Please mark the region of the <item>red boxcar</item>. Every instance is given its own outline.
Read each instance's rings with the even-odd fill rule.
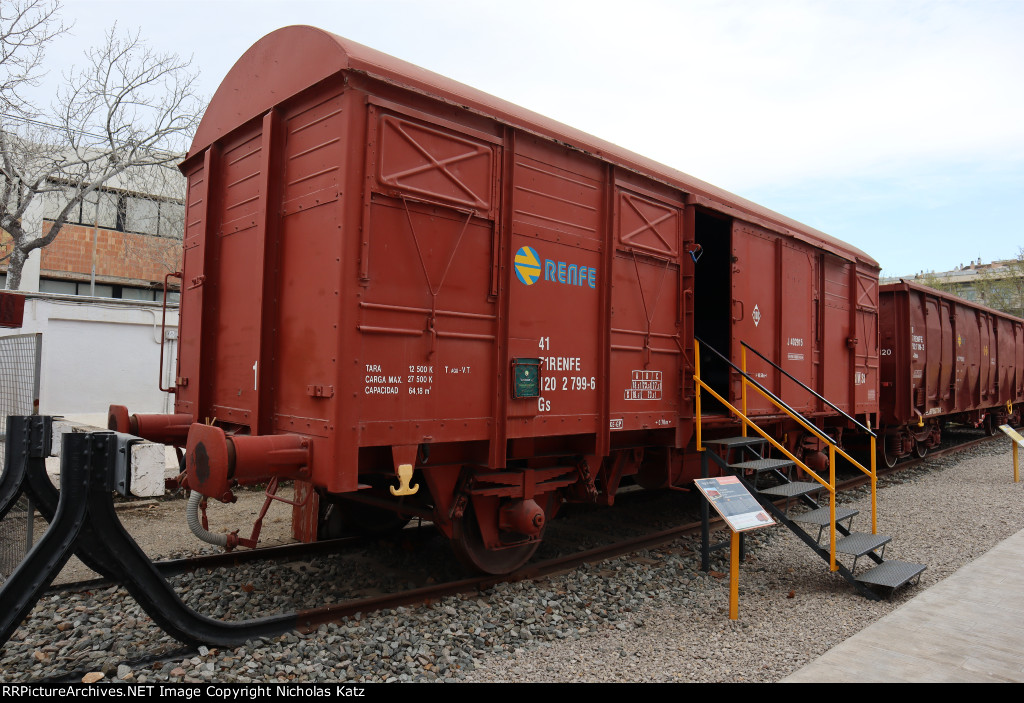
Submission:
[[[413,514],[431,519],[470,563],[489,571],[508,571],[530,556],[548,519],[567,499],[611,502],[622,480],[661,487],[693,475],[686,448],[692,446],[694,333],[735,360],[744,341],[853,415],[871,416],[877,379],[877,265],[869,256],[832,238],[679,172],[407,63],[312,27],[288,27],[266,36],[237,61],[213,98],[184,165],[188,189],[175,417],[132,419],[133,430],[187,447],[188,484],[205,495],[229,499],[231,484],[279,476],[297,481],[296,531],[302,537],[392,527]],[[752,372],[798,409],[835,425],[832,411],[763,362],[750,362]],[[712,384],[735,400],[737,380],[711,370]],[[776,413],[754,404],[754,414]]]
[[[902,281],[881,286],[879,313],[881,336],[881,396],[880,421],[886,426],[884,448],[886,463],[893,465],[898,457],[914,451],[921,456],[939,442],[942,426],[948,420],[985,426],[990,435],[998,424],[1020,421],[1018,404],[1024,401],[1024,320],[933,289]]]

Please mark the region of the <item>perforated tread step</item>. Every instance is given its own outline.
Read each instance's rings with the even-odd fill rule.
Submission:
[[[862,556],[890,542],[892,538],[890,536],[865,533],[854,533],[845,537],[836,542],[836,551],[840,553],[846,554],[858,557]]]
[[[887,560],[881,564],[860,574],[857,578],[859,582],[871,585],[885,586],[894,589],[907,583],[919,575],[926,569],[926,565],[892,560]]]
[[[821,526],[826,526],[830,524],[831,519],[829,506],[825,506],[808,512],[792,516],[791,519],[795,522],[805,524],[811,524]],[[859,514],[858,510],[848,508],[836,507],[836,522],[838,523]]]
[[[761,437],[745,436],[739,436],[735,437],[731,437],[711,439],[702,439],[702,445],[732,448],[759,446],[765,444],[767,440]]]
[[[795,462],[788,460],[768,458],[769,459],[756,459],[728,465],[733,469],[746,471],[747,470],[759,472],[774,470],[779,470],[795,466]]]
[[[760,489],[758,493],[769,495],[784,497],[796,497],[817,491],[823,488],[821,484],[814,482],[791,482],[776,486]]]

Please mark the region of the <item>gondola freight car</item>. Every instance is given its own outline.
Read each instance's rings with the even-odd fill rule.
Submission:
[[[881,286],[879,304],[881,382],[879,419],[885,436],[880,448],[886,464],[893,467],[899,457],[914,453],[921,457],[940,442],[943,424],[950,421],[985,427],[990,435],[1000,423],[1020,424],[1020,405],[1024,400],[1024,320],[928,287],[902,281]]]

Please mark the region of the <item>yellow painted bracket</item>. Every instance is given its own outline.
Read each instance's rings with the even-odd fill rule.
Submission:
[[[416,494],[420,485],[416,484],[410,486],[410,482],[413,474],[413,466],[410,464],[403,464],[398,467],[398,477],[400,484],[397,489],[392,486],[388,488],[393,496],[403,496]]]

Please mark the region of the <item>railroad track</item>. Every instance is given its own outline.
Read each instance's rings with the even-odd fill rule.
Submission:
[[[417,587],[340,600],[334,603],[300,610],[296,630],[303,633],[315,630],[321,625],[355,615],[433,601],[452,595],[478,593],[504,581],[538,580],[588,564],[641,550],[662,546],[681,538],[695,536],[700,530],[695,501],[677,494],[663,501],[679,515],[680,507],[688,502],[691,519],[684,516],[683,521],[668,528],[624,537],[609,536],[607,528],[610,522],[633,526],[653,514],[656,520],[665,518],[650,507],[658,494],[639,491],[623,495],[624,503],[635,502],[636,512],[617,510],[614,515],[602,509],[582,510],[580,515],[570,515],[564,522],[567,529],[559,530],[564,520],[553,521],[551,527],[549,550],[555,555],[538,559],[506,577],[480,576],[449,579]],[[233,573],[240,567],[259,562],[283,563],[301,561],[314,563],[340,553],[376,551],[377,541],[363,538],[351,538],[307,545],[299,544],[157,562],[159,570],[167,576],[210,571],[211,584],[224,577],[211,572],[223,569]],[[118,662],[133,668],[180,660],[194,655],[200,649],[193,647],[174,647],[168,650],[166,643],[158,653],[141,657],[130,657]],[[924,459],[909,461],[879,472],[881,478],[915,467],[927,459],[969,449],[990,439],[985,436],[934,452]],[[77,590],[100,591],[111,587],[110,581],[92,580],[65,585],[56,590],[67,593]],[[415,552],[428,542],[427,533],[433,534],[433,530],[405,530]],[[841,490],[853,489],[865,484],[865,479],[854,477],[841,482]],[[572,546],[602,540],[599,546],[581,549]],[[68,681],[78,681],[85,672],[68,672]],[[206,583],[198,583],[192,587],[201,591]]]
[[[485,589],[499,582],[543,577],[565,569],[668,543],[680,537],[695,534],[700,528],[700,519],[694,519],[678,526],[644,535],[625,538],[606,545],[567,555],[537,560],[505,576],[484,575],[412,590],[408,599],[405,594],[388,594],[354,601],[352,605],[342,604],[325,606],[323,610],[336,617],[369,610],[403,605],[476,589]],[[153,563],[165,577],[196,571],[235,567],[257,561],[287,562],[304,560],[321,555],[335,554],[354,547],[364,547],[375,539],[364,537],[349,537],[312,543],[299,543],[157,561]],[[888,477],[913,468],[931,459],[971,449],[995,438],[984,436],[931,451],[926,457],[903,460],[893,468],[879,467],[876,472],[879,478]],[[52,587],[49,592],[54,593],[101,589],[113,585],[110,580],[101,578],[67,583]],[[869,484],[869,477],[858,472],[856,476],[842,480],[837,486],[840,492]],[[316,611],[310,611],[310,625],[332,621],[320,618]],[[712,518],[712,530],[725,526],[719,518]],[[421,528],[413,527],[406,530],[414,535]],[[551,528],[556,531],[560,521],[556,521]]]
[[[541,578],[570,568],[665,544],[681,537],[695,535],[700,529],[700,519],[696,517],[682,524],[646,534],[619,539],[601,546],[534,561],[506,576],[483,575],[454,580],[413,589],[399,593],[384,594],[316,608],[304,612],[305,627],[312,628],[354,613],[394,607],[432,600],[454,594],[486,589],[499,582]],[[306,544],[300,543],[158,561],[153,563],[165,578],[196,571],[236,567],[257,561],[294,562],[325,555],[337,554],[351,548],[364,548],[375,540],[364,537],[351,537]],[[970,449],[994,438],[980,437],[930,452],[926,457],[904,460],[892,468],[879,467],[877,474],[881,479],[911,469],[930,459]],[[102,589],[113,585],[108,579],[93,579],[54,586],[49,592],[55,593]],[[838,490],[845,491],[869,484],[869,477],[860,474],[840,481]],[[720,519],[712,518],[712,530],[724,527]],[[562,520],[558,519],[549,529],[556,536]],[[596,508],[593,512],[601,520],[609,514]],[[420,528],[410,528],[405,531],[414,539]],[[597,540],[608,536],[591,530],[590,535]],[[617,522],[629,521],[628,516],[615,515]]]
[[[526,579],[533,578],[541,580],[546,576],[572,570],[570,559],[575,559],[582,563],[595,562],[629,551],[631,545],[635,548],[649,546],[656,546],[660,543],[672,541],[681,535],[686,536],[688,527],[691,533],[697,526],[696,521],[679,525],[670,530],[659,530],[657,534],[638,535],[627,539],[619,539],[596,550],[555,559],[543,559],[514,574],[514,578]],[[174,666],[183,666],[186,670],[190,666],[183,660],[199,658],[205,661],[219,661],[223,656],[233,657],[237,660],[240,655],[231,653],[229,648],[210,648],[209,654],[198,648],[185,648],[168,644],[166,638],[159,641],[140,629],[122,633],[120,641],[141,640],[145,647],[159,647],[162,651],[149,656],[140,656],[138,651],[133,653],[137,656],[125,658],[116,663],[122,663],[134,670],[153,670],[155,662],[174,662]],[[343,611],[338,607],[344,605],[364,612],[361,618],[350,619],[347,624],[343,624],[339,634],[344,638],[343,632],[354,624],[369,620],[372,623],[381,618],[396,618],[401,621],[418,622],[421,617],[419,610],[373,614],[367,613],[375,608],[395,608],[402,602],[374,597],[369,599],[354,600],[350,603],[340,604],[333,608],[333,614],[340,617]],[[446,602],[458,609],[462,608],[459,603],[473,603],[477,601],[476,590],[501,579],[468,579],[462,584],[472,597]],[[280,652],[282,647],[290,647],[279,642],[285,642],[287,638],[284,636],[243,648],[243,652],[259,652],[266,656],[265,652]],[[672,551],[658,550],[649,555],[651,564],[667,559],[671,561],[674,554],[686,554],[688,546],[695,545],[695,540],[681,547],[674,545]],[[614,517],[622,514],[617,512],[593,511],[589,514],[582,515],[586,519],[576,524],[580,532],[586,535],[589,528],[586,518],[594,517],[593,524],[599,524],[601,517]],[[942,456],[951,452],[966,450],[986,442],[988,438],[972,439],[963,444],[933,452],[929,458]],[[438,591],[433,589],[434,598],[430,598],[431,589],[411,589],[394,597],[426,601],[434,600]],[[67,680],[79,680],[86,670],[74,665],[79,662],[71,661],[65,670],[75,669],[67,674]],[[917,459],[899,466],[896,470],[880,472],[884,475],[898,475],[901,470],[913,469],[921,464]],[[299,639],[298,642],[320,642],[322,647],[327,634],[319,635],[313,634],[310,640]],[[856,487],[863,482],[856,480],[845,480],[842,485],[848,489]],[[103,597],[107,599],[97,606],[104,609],[118,597]],[[456,587],[461,583],[454,581],[440,585],[444,587]],[[211,579],[207,584],[228,580],[219,575],[216,580]],[[34,634],[36,643],[40,643],[40,633],[38,629]],[[547,587],[543,581],[537,588],[542,593]],[[437,615],[425,617],[439,617],[442,623],[444,616],[438,609]],[[634,560],[639,563],[648,563],[647,557]],[[208,564],[215,563],[211,558],[202,558]],[[286,554],[287,551],[275,550],[276,555]],[[216,568],[226,568],[231,564],[223,563]],[[489,597],[486,593],[480,596],[485,602]],[[509,586],[503,586],[498,592],[507,591]],[[31,659],[32,648],[25,654]],[[651,491],[639,495],[655,495]],[[561,521],[554,521],[551,526],[556,526]],[[314,555],[313,562],[322,558]],[[430,612],[436,610],[431,608],[422,612]],[[635,522],[631,519],[622,522],[630,523]],[[95,670],[98,668],[94,665],[88,670]],[[595,573],[592,566],[588,573]],[[540,598],[552,598],[549,594]],[[349,544],[355,548],[355,541]],[[368,631],[374,631],[372,624]],[[442,552],[439,547],[435,554]],[[638,503],[643,504],[642,496]],[[716,565],[714,569],[723,570]],[[525,597],[531,600],[536,597]],[[289,642],[297,642],[292,638]],[[632,515],[631,510],[626,513]]]

